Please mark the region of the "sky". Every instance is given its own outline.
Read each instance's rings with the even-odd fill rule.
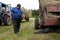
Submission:
[[[12,7],[16,7],[17,4],[21,4],[21,6],[27,9],[39,9],[39,4],[38,0],[0,0],[0,2],[7,4],[11,4]]]

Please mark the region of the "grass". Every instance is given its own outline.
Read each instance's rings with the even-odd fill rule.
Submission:
[[[0,40],[60,40],[60,34],[56,33],[52,33],[40,34],[34,34],[34,30],[35,32],[34,27],[34,18],[31,18],[29,22],[22,22],[21,26],[20,31],[18,34],[14,34],[13,27],[14,26],[4,26],[0,27]]]
[[[7,26],[9,27],[5,26],[0,26],[0,34],[6,32],[6,31],[11,29],[13,27],[11,26]]]

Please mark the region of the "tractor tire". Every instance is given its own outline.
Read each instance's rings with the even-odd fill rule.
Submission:
[[[2,25],[1,19],[0,21],[0,25]]]
[[[12,23],[12,22],[9,16],[7,15],[5,15],[4,18],[4,25],[11,25]]]
[[[37,17],[35,20],[35,30],[39,30],[40,29],[39,24],[39,19]]]

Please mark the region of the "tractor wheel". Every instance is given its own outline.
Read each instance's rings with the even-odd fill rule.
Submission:
[[[11,25],[12,23],[12,22],[8,15],[5,15],[4,18],[4,25]]]
[[[0,21],[0,25],[2,25],[1,19]]]
[[[40,26],[39,28],[39,19],[37,17],[35,20],[35,30],[39,30]]]

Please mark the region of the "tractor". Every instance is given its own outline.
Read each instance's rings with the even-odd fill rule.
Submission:
[[[1,2],[0,3],[0,25],[4,25],[2,24],[7,25],[11,25],[12,22],[11,21],[9,14],[11,7],[8,5]]]

